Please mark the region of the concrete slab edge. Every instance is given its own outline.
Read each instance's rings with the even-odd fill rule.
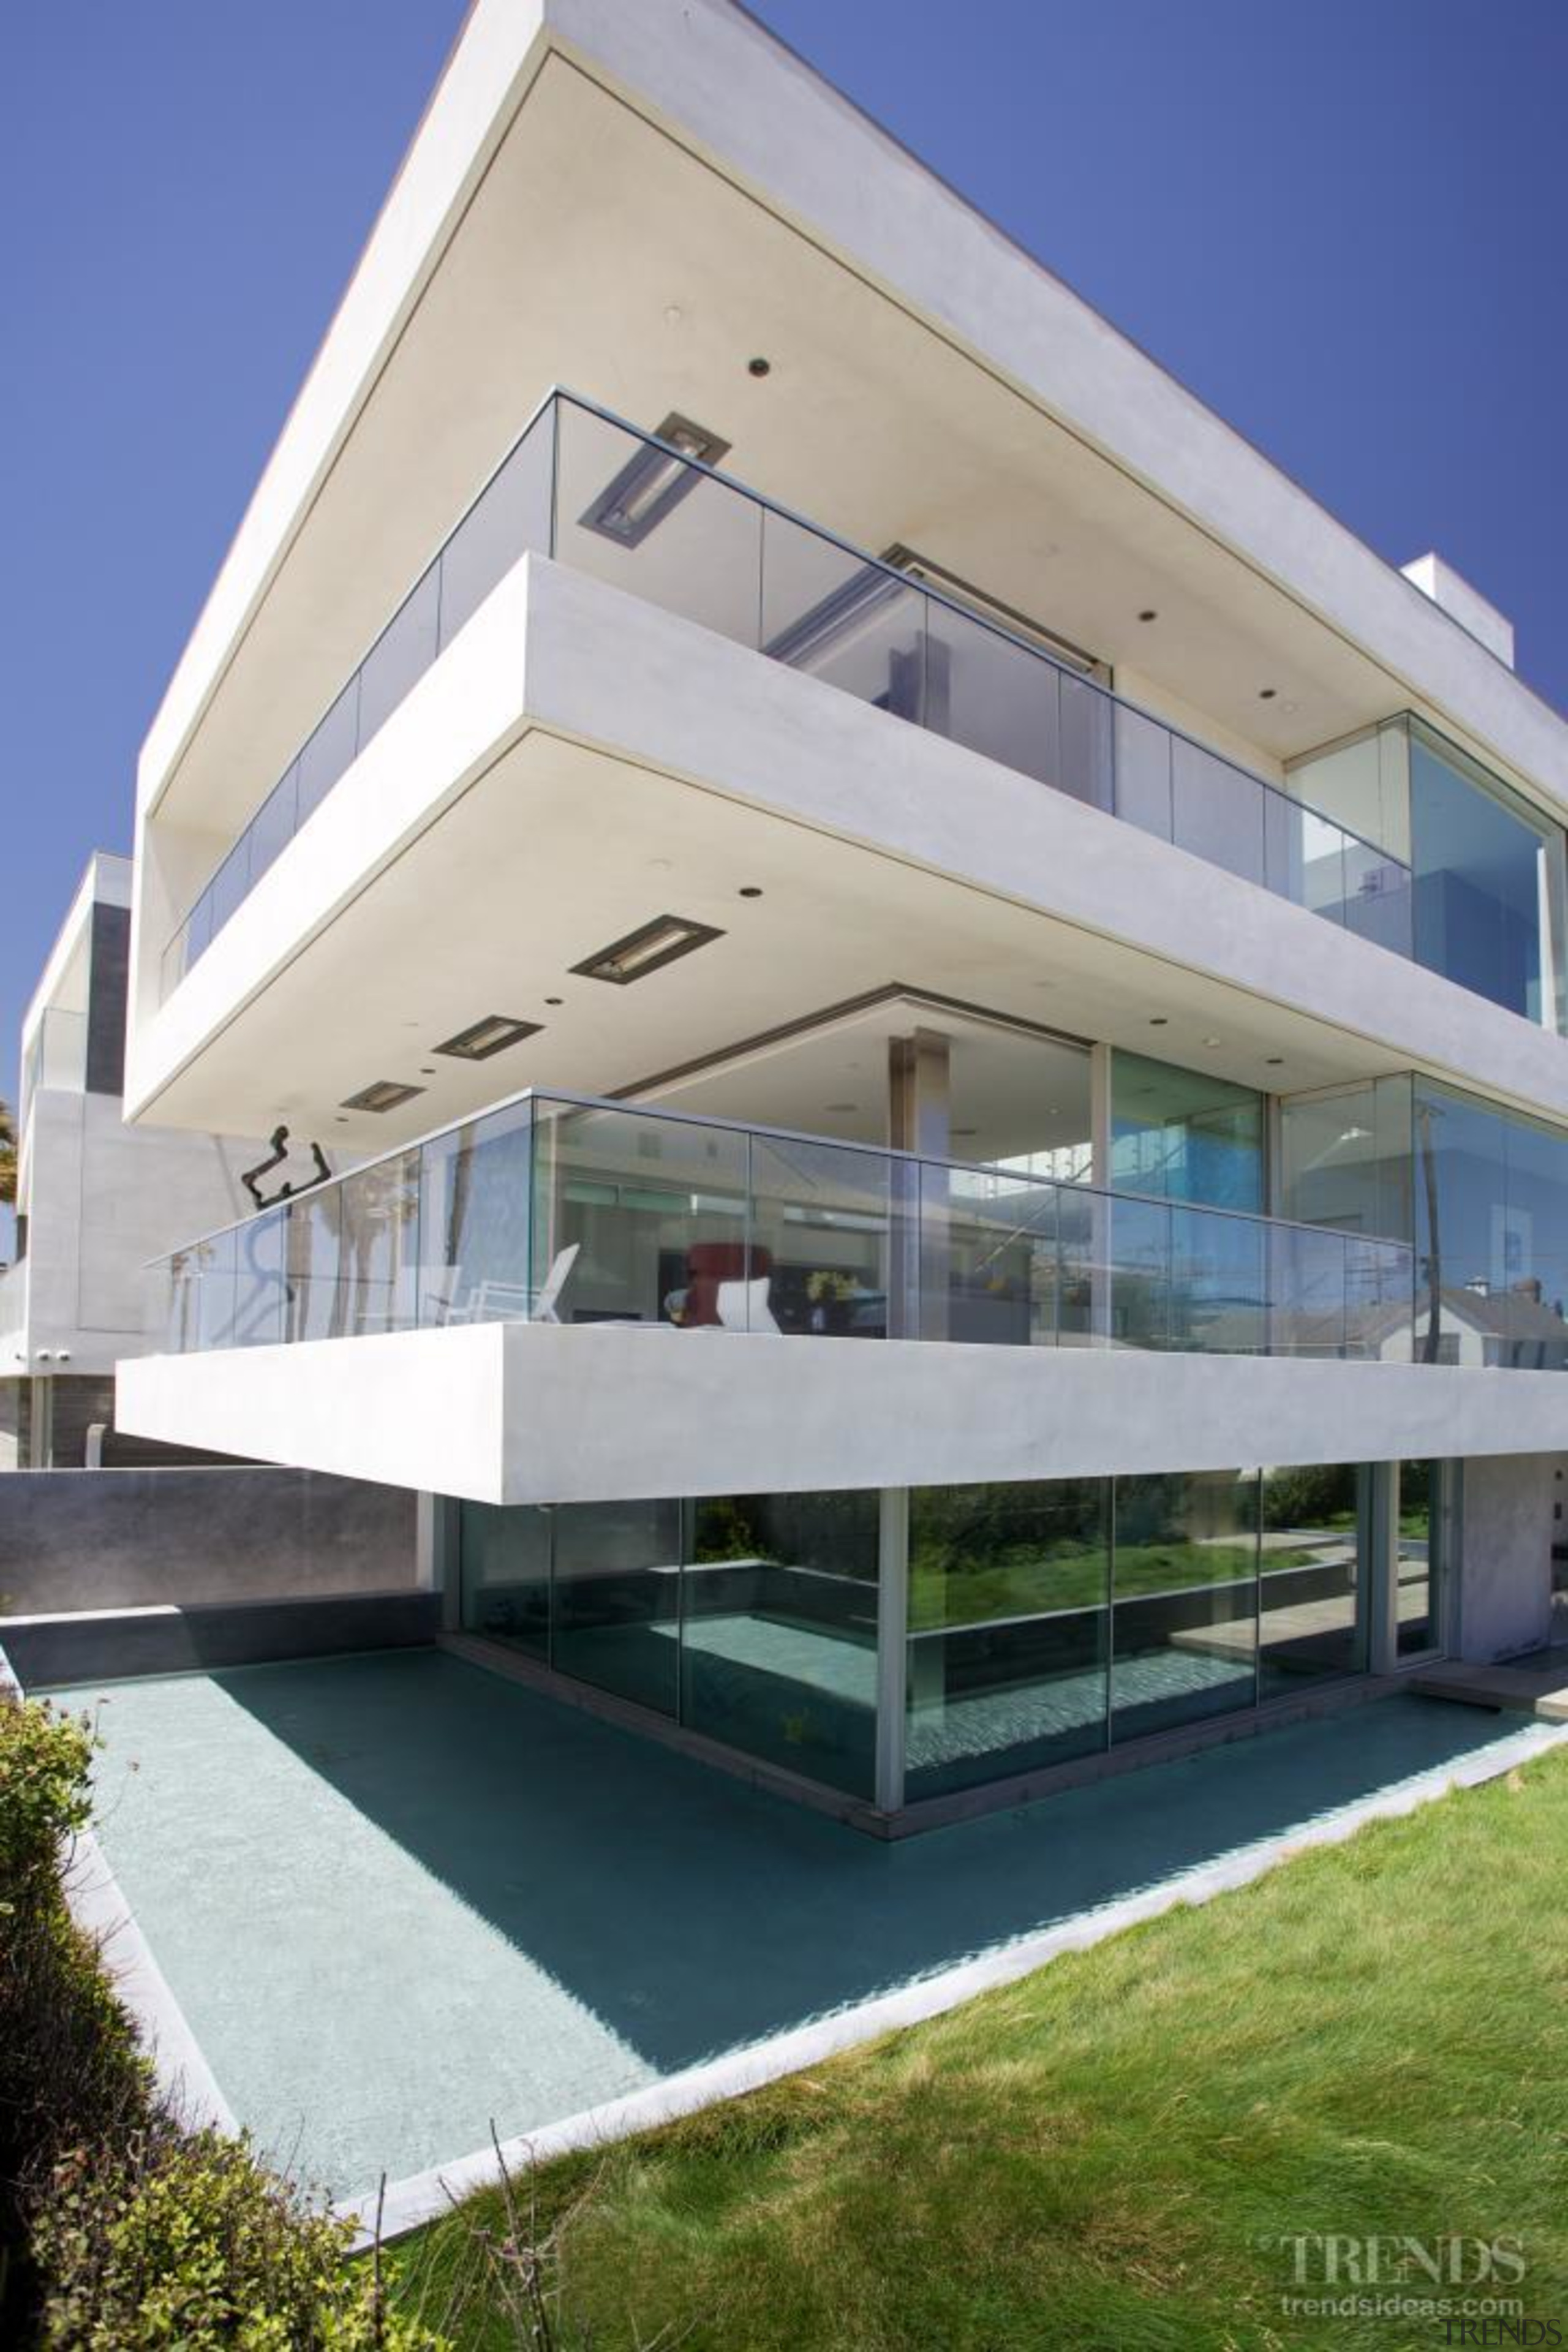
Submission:
[[[1000,1946],[951,1968],[549,2125],[479,2151],[337,2203],[337,2211],[354,2224],[357,2246],[372,2242],[379,2199],[383,2242],[396,2240],[447,2214],[454,2203],[500,2179],[502,2166],[514,2176],[567,2152],[610,2143],[729,2100],[864,2043],[952,2010],[982,1992],[1016,1980],[1068,1951],[1084,1950],[1132,1926],[1247,1885],[1300,1853],[1344,1842],[1371,1822],[1404,1816],[1455,1789],[1479,1786],[1568,1741],[1568,1728],[1535,1723],[1454,1761],[1412,1775],[1340,1811],[1253,1843],[1122,1898]]]

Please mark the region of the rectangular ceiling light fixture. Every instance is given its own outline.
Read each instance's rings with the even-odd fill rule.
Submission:
[[[543,1024],[493,1013],[473,1023],[434,1048],[437,1054],[468,1061],[481,1061],[507,1049],[528,1037],[539,1034]]]
[[[642,978],[663,966],[724,935],[721,930],[668,914],[659,917],[573,968],[574,973],[624,985]]]
[[[687,457],[712,467],[726,454],[731,445],[674,412],[659,425],[657,441],[668,446],[644,442],[581,518],[583,527],[632,548],[638,545],[703,478],[694,467],[682,461]]]
[[[423,1087],[400,1082],[383,1080],[374,1082],[343,1101],[340,1107],[346,1110],[363,1110],[379,1113],[389,1112],[425,1092]]]
[[[866,562],[763,645],[763,651],[769,657],[791,666],[807,667],[828,653],[844,646],[868,625],[875,615],[909,593],[904,580],[874,563]]]

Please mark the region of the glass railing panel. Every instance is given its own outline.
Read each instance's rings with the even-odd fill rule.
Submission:
[[[448,541],[441,556],[439,640],[443,649],[524,553],[550,551],[554,436],[557,404],[552,402],[490,481]]]
[[[299,766],[294,762],[263,804],[249,826],[250,848],[250,878],[252,885],[269,868],[298,829]]]
[[[1084,1346],[1099,1343],[1109,1328],[1110,1307],[1109,1276],[1110,1202],[1108,1195],[1079,1186],[1056,1187],[1058,1240],[1054,1320],[1058,1345]]]
[[[880,709],[918,723],[922,717],[925,634],[929,598],[896,574],[771,509],[764,515],[760,647],[769,657],[809,674]]]
[[[1408,1362],[1415,1356],[1415,1259],[1412,1252],[1403,1244],[1357,1234],[1345,1234],[1345,1279],[1346,1353],[1354,1358]]]
[[[748,1328],[879,1339],[889,1335],[891,1291],[900,1260],[891,1246],[895,1232],[908,1233],[903,1206],[913,1195],[896,1196],[890,1157],[823,1142],[755,1135],[751,1139],[751,1235],[752,1276],[748,1287]]]
[[[923,1253],[945,1307],[945,1335],[956,1342],[1056,1345],[1062,1297],[1058,1266],[1058,1186],[985,1171],[927,1165],[921,1171]]]
[[[436,658],[438,638],[441,571],[439,562],[431,564],[393,618],[361,667],[356,754],[364,749]]]
[[[288,1206],[280,1203],[237,1229],[234,1318],[231,1344],[237,1347],[282,1344],[289,1336],[287,1263]]]
[[[297,821],[301,825],[353,762],[357,751],[359,677],[357,671],[311,734],[298,757]]]
[[[193,1250],[196,1287],[194,1319],[196,1346],[202,1350],[225,1349],[234,1345],[237,1230],[231,1228],[201,1243]]]
[[[1173,1346],[1171,1258],[1171,1208],[1167,1203],[1121,1196],[1107,1201],[1109,1244],[1105,1278],[1108,1289],[1109,1337],[1113,1346],[1161,1349]]]
[[[87,1075],[88,1015],[66,1006],[49,1006],[41,1014],[24,1076],[23,1107],[29,1106],[34,1093],[39,1089],[79,1093],[85,1090]]]
[[[753,648],[758,640],[763,513],[760,503],[635,434],[563,399],[559,404],[554,546],[557,558],[616,587]]]
[[[339,1265],[342,1318],[347,1329],[356,1333],[382,1333],[412,1328],[416,1321],[420,1160],[416,1150],[384,1160],[343,1180],[340,1187]]]
[[[1296,902],[1328,920],[1342,925],[1345,919],[1346,881],[1344,857],[1346,837],[1342,829],[1308,808],[1301,808],[1296,820],[1295,887],[1290,894]]]
[[[1180,1204],[1172,1204],[1170,1276],[1172,1347],[1186,1351],[1263,1353],[1267,1347],[1266,1224],[1264,1221]]]
[[[1062,770],[1058,673],[1016,642],[937,602],[930,600],[927,610],[924,722],[927,728],[1040,782],[1054,783]]]
[[[211,913],[211,928],[214,935],[225,926],[247,895],[251,886],[249,864],[249,835],[242,835],[216,871],[207,889]]]
[[[1179,735],[1173,737],[1173,837],[1177,845],[1247,880],[1262,885],[1265,879],[1264,789],[1258,781],[1225,760]]]
[[[1169,730],[1125,703],[1114,705],[1115,788],[1114,814],[1166,842],[1173,836],[1172,739]]]
[[[1109,812],[1114,804],[1114,752],[1113,704],[1107,693],[1064,670],[1059,675],[1060,715],[1060,763],[1057,773],[1048,779],[1055,788],[1089,805]]]
[[[1268,1229],[1269,1349],[1279,1356],[1337,1357],[1344,1352],[1346,1337],[1345,1236],[1337,1230],[1283,1225]]]
[[[414,1316],[421,1328],[526,1318],[531,1310],[531,1265],[533,1103],[526,1099],[429,1139],[422,1148],[418,1261],[414,1287]]]
[[[149,1341],[158,1352],[180,1354],[199,1349],[200,1244],[171,1253],[150,1267],[146,1297],[146,1326]]]
[[[536,1292],[553,1295],[552,1311],[561,1322],[624,1321],[677,1323],[684,1329],[765,1328],[766,1303],[750,1286],[767,1283],[772,1265],[750,1248],[747,1213],[747,1138],[744,1132],[616,1109],[563,1106],[541,1098],[536,1107],[532,1265]]]
[[[1409,960],[1413,953],[1413,904],[1410,871],[1375,847],[1348,834],[1344,839],[1345,926],[1358,935]]]

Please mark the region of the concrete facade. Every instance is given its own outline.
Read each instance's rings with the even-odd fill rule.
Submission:
[[[1510,625],[1435,555],[1397,573],[761,29],[721,0],[479,0],[153,723],[139,765],[125,1100],[138,1132],[289,1133],[336,1176],[260,1222],[191,1216],[162,1272],[166,1336],[119,1370],[128,1430],[420,1493],[449,1625],[882,1817],[1014,1786],[1451,1649],[1490,1660],[1547,1638],[1568,1361],[1568,1171],[1510,1196],[1506,1152],[1480,1211],[1442,1137],[1524,1116],[1568,1155],[1568,727],[1512,673]],[[1444,767],[1489,846],[1416,854],[1415,760]],[[1290,1159],[1287,1126],[1360,1089],[1381,1108],[1345,1116]],[[1342,830],[1300,782],[1326,761],[1359,814]],[[1402,1087],[1403,1139],[1373,1130]]]

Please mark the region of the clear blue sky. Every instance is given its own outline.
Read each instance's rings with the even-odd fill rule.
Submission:
[[[1568,706],[1568,236],[1562,121],[1568,58],[1565,0],[763,0],[765,21],[1395,562],[1435,546],[1516,620],[1522,672],[1554,702]],[[8,121],[0,156],[5,261],[3,650],[7,774],[0,845],[0,1093],[11,1094],[19,1013],[89,851],[129,847],[135,756],[149,719],[457,29],[460,0],[18,0],[7,18]]]

